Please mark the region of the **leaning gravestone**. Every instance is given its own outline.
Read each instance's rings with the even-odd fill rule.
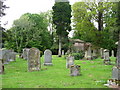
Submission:
[[[70,68],[71,65],[74,65],[74,57],[72,56],[68,56],[66,62],[66,68]]]
[[[109,65],[110,65],[110,59],[109,54],[109,50],[105,49],[104,52],[104,64]]]
[[[80,74],[80,66],[78,65],[71,65],[70,68],[70,76],[79,76]]]
[[[44,65],[53,65],[52,62],[52,52],[48,49],[44,51]]]
[[[39,71],[40,69],[40,51],[36,48],[30,48],[28,55],[28,70],[29,72],[34,71]]]

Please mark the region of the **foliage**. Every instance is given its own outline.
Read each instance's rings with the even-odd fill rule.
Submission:
[[[84,55],[84,53],[82,51],[78,53],[72,53],[72,57],[73,55],[76,61],[77,60],[83,59]]]
[[[70,6],[69,2],[55,2],[54,6],[52,7],[53,11],[52,15],[53,13],[52,19],[53,17],[53,23],[55,26],[57,36],[58,34],[59,42],[59,52],[58,53],[60,57],[61,55],[61,53],[62,41],[66,41],[64,40],[68,39],[68,34],[70,30],[71,32],[71,25],[70,27],[71,22],[70,17],[71,19],[71,4]]]
[[[116,48],[115,42],[118,40],[117,34],[116,21],[116,3],[114,2],[97,2],[99,3],[95,2],[77,2],[72,6],[73,12],[73,25],[74,23],[73,28],[74,26],[75,33],[73,38],[79,39],[83,40],[87,42],[90,42],[95,45],[99,47],[106,48],[111,50],[115,48]]]
[[[99,59],[93,60],[92,61],[86,60],[75,60],[75,64],[80,65],[81,67],[81,76],[73,77],[69,76],[69,74],[70,70],[65,68],[66,64],[66,60],[63,57],[59,58],[56,56],[52,56],[53,60],[53,62],[54,66],[44,66],[42,63],[44,63],[44,59],[42,56],[41,60],[41,69],[40,71],[30,72],[27,71],[27,61],[19,58],[17,58],[16,62],[10,62],[10,64],[6,65],[5,66],[5,73],[6,74],[2,75],[2,88],[108,88],[103,85],[106,84],[108,79],[111,78],[111,72],[113,65],[109,65],[107,66],[103,64],[103,60]],[[111,58],[112,61],[115,62],[115,58]]]
[[[22,49],[24,48],[28,48],[35,47],[41,50],[42,51],[43,51],[47,48],[50,48],[51,46],[51,41],[52,39],[50,33],[47,29],[48,23],[47,24],[47,19],[45,17],[45,13],[35,14],[27,13],[23,15],[19,18],[20,19],[14,21],[13,27],[9,30],[7,31],[8,35],[8,39],[6,43],[6,48],[12,48],[16,50],[14,51],[21,52]]]

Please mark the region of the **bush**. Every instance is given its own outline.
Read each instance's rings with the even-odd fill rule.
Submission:
[[[78,52],[80,53],[72,53],[72,56],[74,56],[75,60],[78,60],[83,58],[84,57],[84,53],[82,52]]]

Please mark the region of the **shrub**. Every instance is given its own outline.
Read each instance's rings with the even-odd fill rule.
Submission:
[[[82,51],[78,53],[72,53],[72,56],[74,56],[75,60],[78,60],[83,58],[84,57],[84,53]]]

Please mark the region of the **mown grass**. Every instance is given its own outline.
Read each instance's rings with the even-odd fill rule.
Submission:
[[[110,79],[112,74],[111,73],[113,65],[104,65],[102,59],[88,60],[75,60],[75,64],[81,65],[81,76],[73,77],[72,78],[69,74],[69,69],[66,69],[66,61],[64,57],[61,57],[61,58],[54,55],[53,57],[52,55],[53,61],[53,66],[44,66],[43,63],[43,56],[41,59],[41,71],[28,72],[27,69],[27,61],[19,58],[17,58],[16,62],[10,62],[10,64],[6,65],[5,66],[5,73],[6,74],[2,75],[2,88],[108,88],[103,85],[108,81],[106,80]],[[111,59],[114,64],[115,58],[112,57]]]

